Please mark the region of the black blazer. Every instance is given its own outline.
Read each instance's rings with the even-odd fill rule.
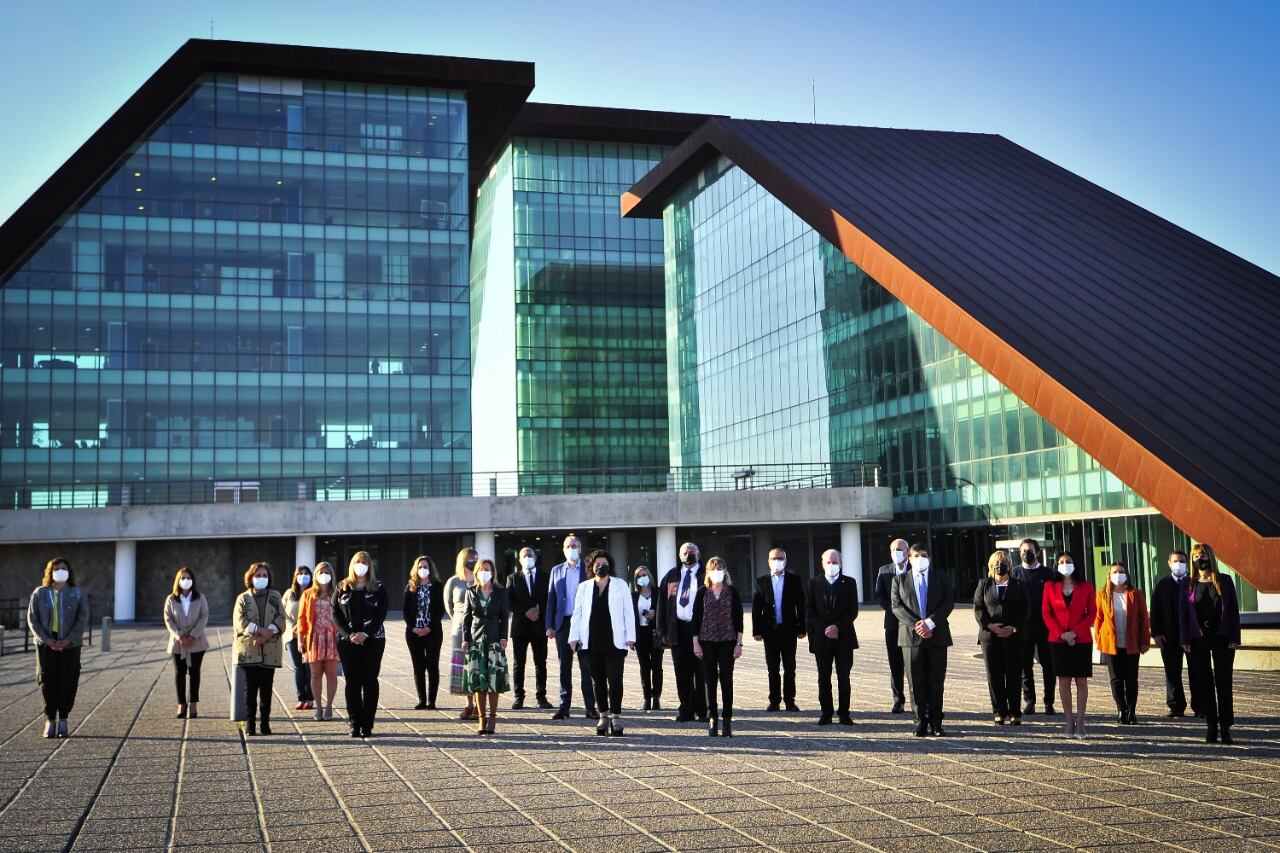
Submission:
[[[776,604],[774,598],[774,589],[771,574],[764,574],[756,579],[752,605],[752,635],[772,640],[780,636],[800,637],[806,633],[806,610],[804,585],[798,574],[786,571],[783,576],[782,603],[782,623],[778,624],[776,618]]]
[[[375,587],[366,586],[364,590],[357,590],[353,587],[340,586],[335,597],[334,618],[340,640],[347,641],[352,633],[365,633],[370,638],[385,637],[384,624],[388,609],[388,598],[385,586],[379,581]]]
[[[1035,639],[1047,638],[1047,630],[1044,623],[1042,605],[1043,592],[1046,583],[1055,581],[1055,570],[1042,564],[1033,570],[1019,564],[1014,566],[1011,572],[1012,577],[1021,581],[1026,585],[1029,598],[1029,614],[1027,624],[1028,638]]]
[[[463,620],[463,641],[475,643],[486,640],[490,643],[496,643],[508,638],[508,623],[510,615],[509,598],[505,588],[494,585],[491,590],[489,604],[482,614],[479,608],[481,589],[478,584],[468,587],[465,600]]]
[[[858,600],[856,583],[852,578],[843,575],[832,585],[823,576],[810,579],[807,599],[806,617],[809,651],[814,654],[855,649],[859,647],[854,624],[858,614]],[[838,633],[835,639],[828,638],[824,632],[832,624],[837,625]],[[832,600],[828,604],[828,593],[831,586]]]
[[[989,577],[983,578],[976,588],[973,601],[975,618],[980,627],[978,642],[982,643],[998,639],[987,627],[992,623],[1015,627],[1016,631],[1009,639],[1023,639],[1029,614],[1030,598],[1025,584],[1010,575],[1003,600],[999,598],[996,582]]]
[[[507,582],[511,620],[510,633],[511,637],[524,639],[546,635],[546,612],[550,575],[550,571],[538,567],[534,577],[532,594],[531,595],[523,569],[512,573]],[[526,611],[533,607],[537,607],[539,612],[537,620],[530,620],[526,615]]]
[[[1180,582],[1170,574],[1166,574],[1157,583],[1152,594],[1149,614],[1150,618],[1150,632],[1153,637],[1161,636],[1167,646],[1176,647],[1181,645],[1180,603],[1186,593],[1189,575]]]
[[[656,629],[658,595],[652,589],[650,597],[644,604],[644,608],[653,612],[646,627],[640,625],[641,596],[638,591],[632,590],[633,614],[638,636],[640,631],[651,631],[654,645],[660,647],[658,639],[659,635]]]
[[[926,644],[940,646],[953,645],[948,619],[954,607],[954,580],[932,566],[929,571],[926,607],[921,608],[917,599],[913,571],[909,570],[895,577],[892,587],[892,608],[899,621],[899,646],[912,647]],[[931,637],[927,640],[915,634],[914,625],[923,618],[933,619],[935,625]]]
[[[657,599],[656,616],[656,641],[662,645],[673,647],[677,644],[676,615],[680,581],[684,566],[677,566],[666,573],[653,593]],[[690,597],[695,597],[698,589],[702,588],[705,569],[700,564],[691,581]]]
[[[884,627],[886,631],[896,632],[898,628],[898,620],[894,614],[892,608],[891,593],[893,580],[897,573],[896,564],[891,563],[880,567],[875,584],[875,599],[884,611]]]
[[[429,619],[429,625],[433,634],[441,632],[441,625],[446,613],[443,590],[440,582],[432,578],[427,584],[430,590]],[[418,605],[417,600],[417,592],[407,585],[404,592],[402,612],[407,629],[412,629],[416,627]]]
[[[743,604],[739,593],[736,588],[726,583],[722,589],[730,594],[731,611],[733,618],[734,631],[738,634],[742,634],[744,629]],[[709,594],[707,587],[699,586],[693,601],[692,631],[694,637],[699,635],[703,618],[705,597]]]

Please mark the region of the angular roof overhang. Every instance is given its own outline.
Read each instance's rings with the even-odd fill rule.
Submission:
[[[1193,538],[1213,545],[1220,557],[1261,590],[1280,593],[1280,400],[1273,385],[1280,372],[1280,341],[1272,334],[1246,335],[1238,320],[1253,317],[1268,331],[1280,315],[1280,278],[997,136],[717,119],[710,120],[621,198],[623,215],[657,218],[671,196],[717,156],[724,155],[1053,425]]]

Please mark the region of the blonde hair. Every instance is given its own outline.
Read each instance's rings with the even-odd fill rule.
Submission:
[[[328,596],[331,600],[335,594],[337,585],[332,577],[334,573],[332,565],[326,561],[321,561],[315,565],[313,572],[313,584],[304,592],[304,596],[309,594],[314,597],[318,597],[321,584],[318,578],[319,574],[323,571],[327,571],[331,578],[329,584],[327,584],[328,592]]]
[[[437,580],[437,570],[433,560],[427,555],[422,555],[415,558],[410,568],[409,587],[411,591],[416,592],[422,586],[422,581],[417,574],[418,563],[425,561],[430,572],[430,576],[429,580]]]
[[[476,577],[475,585],[479,587],[478,573],[482,570],[484,566],[488,565],[492,575],[490,582],[491,586],[496,586],[498,581],[495,561],[488,558],[482,558],[477,561],[475,569]]]
[[[1128,577],[1129,571],[1126,565],[1122,562],[1117,561],[1110,563],[1103,586],[1103,591],[1105,595],[1110,596],[1118,590],[1111,580],[1112,570],[1119,568],[1126,574],[1126,587],[1129,589],[1136,589],[1132,578]]]
[[[354,570],[356,564],[362,562],[368,565],[369,569],[364,578],[366,585],[371,588],[377,585],[375,570],[372,559],[367,551],[358,551],[352,557],[349,563],[347,576],[342,582],[342,588],[349,588],[354,586],[357,580]]]
[[[1202,557],[1207,557],[1210,562],[1211,581],[1220,597],[1221,589],[1219,569],[1215,553],[1211,546],[1201,543],[1197,543],[1191,549],[1190,558],[1192,562],[1193,566],[1198,559]],[[1196,572],[1201,571],[1197,565]]]
[[[994,580],[998,578],[994,568],[1001,562],[1008,560],[1007,553],[1002,550],[996,550],[989,556],[987,566],[987,577]]]
[[[725,560],[718,556],[712,556],[706,563],[704,574],[704,586],[710,588],[712,584],[710,577],[710,573],[714,568],[725,569],[725,585],[730,584],[729,574]]]
[[[478,558],[478,552],[475,548],[467,547],[459,551],[455,561],[455,577],[465,580],[465,573],[467,570],[466,561],[469,556],[474,555]]]

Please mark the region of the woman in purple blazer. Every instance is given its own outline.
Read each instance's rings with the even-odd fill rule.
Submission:
[[[1220,574],[1213,550],[1208,545],[1198,544],[1191,549],[1193,580],[1185,597],[1180,600],[1179,617],[1184,649],[1188,654],[1193,693],[1201,695],[1208,728],[1206,743],[1233,743],[1230,729],[1234,722],[1233,709],[1232,674],[1235,650],[1241,644],[1241,627],[1238,594],[1230,577]]]

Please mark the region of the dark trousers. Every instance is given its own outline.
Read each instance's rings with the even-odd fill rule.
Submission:
[[[569,647],[570,617],[565,617],[557,628],[555,638],[559,662],[560,698],[560,709],[566,711],[571,707],[573,691],[573,670],[576,657],[579,671],[580,686],[584,706],[589,713],[595,713],[595,697],[588,663],[584,657],[573,652]]]
[[[1166,691],[1166,703],[1168,708],[1177,713],[1184,713],[1188,705],[1183,683],[1184,660],[1190,656],[1176,642],[1166,639],[1160,650],[1163,665]],[[1192,709],[1198,713],[1200,704],[1193,689]]]
[[[541,632],[530,636],[513,636],[512,641],[514,655],[513,670],[514,680],[512,685],[515,699],[522,700],[526,697],[525,684],[526,662],[527,653],[532,650],[535,678],[536,699],[546,700],[547,668],[547,657],[548,647],[546,634]]]
[[[1233,689],[1232,681],[1235,650],[1230,648],[1226,638],[1217,636],[1208,638],[1191,639],[1189,661],[1193,701],[1198,696],[1207,722],[1210,726],[1217,725],[1228,727],[1234,724]]]
[[[440,681],[439,660],[443,637],[443,632],[436,626],[426,635],[421,637],[406,628],[406,641],[412,664],[416,691],[420,703],[435,703]]]
[[[372,729],[379,697],[379,674],[385,646],[385,638],[367,638],[363,644],[356,644],[347,640],[339,639],[338,650],[345,676],[345,696],[350,724],[354,727]]]
[[[849,714],[851,689],[850,673],[853,661],[853,651],[850,647],[837,649],[826,649],[815,652],[816,659],[819,703],[822,714],[829,716],[835,712],[831,683],[833,667],[836,675],[839,702],[838,711],[842,716]]]
[[[184,706],[189,702],[194,704],[199,702],[199,697],[202,662],[205,652],[191,652],[186,660],[179,654],[173,654],[177,703]],[[188,677],[190,682],[189,699],[187,687]]]
[[[594,692],[594,704],[601,712],[619,716],[622,710],[623,688],[623,674],[626,652],[607,645],[600,652],[591,649],[581,654],[586,661],[590,674]]]
[[[796,634],[784,634],[776,629],[773,636],[764,638],[764,651],[769,683],[769,703],[777,704],[784,700],[789,704],[794,702],[796,690],[795,680],[797,639]]]
[[[679,717],[704,717],[707,713],[704,669],[702,663],[694,656],[692,645],[692,624],[677,619],[675,643],[672,647],[672,659],[679,700]]]
[[[663,646],[655,645],[654,630],[653,626],[637,627],[636,651],[640,670],[643,698],[647,701],[660,699],[662,690],[663,680],[662,661],[664,654]]]
[[[943,717],[943,702],[948,650],[946,646],[928,644],[910,647],[907,652],[907,671],[917,720],[940,727]]]
[[[1008,638],[991,637],[980,642],[985,665],[993,715],[1022,717],[1022,706],[1019,700],[1019,693],[1025,655],[1025,642],[1015,634]]]
[[[733,652],[737,644],[735,639],[728,641],[710,641],[701,643],[703,657],[701,662],[703,668],[708,713],[715,715],[719,706],[725,718],[731,718],[733,703],[733,675],[734,663]],[[717,687],[720,693],[720,705],[716,702]]]
[[[275,667],[250,665],[242,667],[245,678],[245,695],[246,709],[245,720],[254,722],[260,713],[261,719],[265,720],[269,719],[272,693],[275,671]]]
[[[1022,685],[1022,696],[1025,703],[1036,704],[1036,690],[1034,664],[1038,659],[1041,669],[1044,686],[1042,695],[1045,705],[1052,705],[1055,694],[1055,674],[1050,645],[1043,627],[1036,627],[1031,630],[1028,636],[1023,642]]]
[[[61,651],[56,651],[39,642],[36,646],[36,677],[41,690],[46,719],[52,721],[60,717],[65,720],[73,708],[77,692],[81,666],[81,647],[70,646]]]
[[[1118,711],[1131,712],[1135,710],[1138,690],[1139,654],[1127,654],[1124,649],[1118,649],[1118,655],[1100,654],[1109,676],[1112,694]]]
[[[895,705],[905,705],[904,679],[905,673],[905,663],[902,649],[898,644],[898,630],[896,627],[891,629],[885,628],[885,634],[886,656],[889,664],[892,694]]]
[[[308,702],[313,701],[311,686],[311,674],[309,665],[303,661],[302,653],[298,646],[297,638],[291,640],[286,644],[292,664],[294,677],[296,698],[300,702]],[[198,679],[198,674],[194,677]]]

